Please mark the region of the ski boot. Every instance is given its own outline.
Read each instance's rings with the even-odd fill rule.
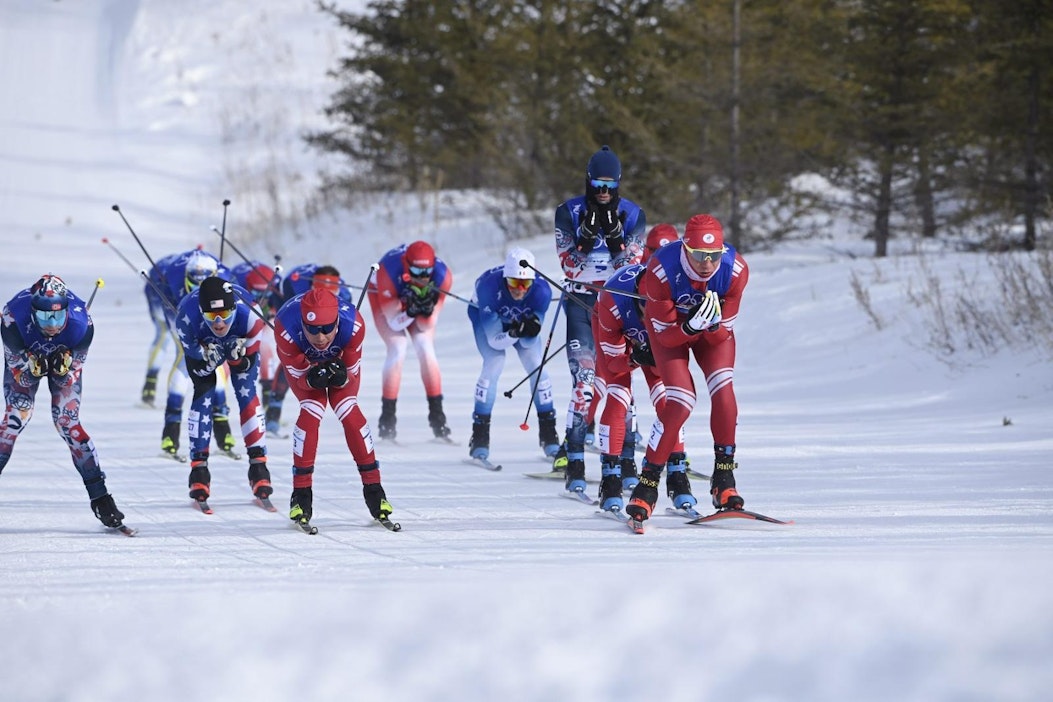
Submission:
[[[734,459],[735,445],[715,447],[716,456],[710,484],[713,506],[719,510],[741,510],[744,506],[744,500],[738,493],[736,489],[736,483],[733,472],[737,465]]]
[[[621,472],[622,486],[622,490],[633,490],[639,481],[636,463],[634,457],[623,457],[619,459]]]
[[[585,446],[590,447],[595,447],[595,420],[588,423],[584,439]]]
[[[666,484],[667,492],[676,509],[693,508],[697,503],[697,499],[692,495],[689,479],[686,472],[687,468],[686,454],[679,452],[670,454],[667,464]]]
[[[553,458],[552,465],[552,471],[565,471],[569,461],[567,454],[566,444],[565,441],[559,445],[556,453]]]
[[[270,475],[267,465],[267,458],[262,447],[249,447],[248,452],[249,460],[248,479],[253,495],[260,500],[268,499],[273,492]]]
[[[179,441],[179,437],[181,426],[181,422],[166,422],[163,429],[161,444],[162,451],[174,458],[178,457]]]
[[[599,491],[600,508],[605,511],[619,512],[625,507],[622,495],[623,483],[620,464],[618,458],[605,453],[601,458],[601,472],[602,476]]]
[[[293,488],[290,500],[290,507],[289,518],[296,523],[306,525],[313,516],[313,491],[312,487]]]
[[[119,528],[123,526],[123,519],[125,515],[119,511],[115,504],[114,500],[110,494],[105,495],[91,500],[90,505],[94,514],[104,526],[111,528]]]
[[[199,502],[205,502],[210,494],[210,472],[208,466],[208,455],[196,456],[191,460],[191,469],[188,480],[189,496],[193,499]]]
[[[553,410],[548,412],[540,412],[537,414],[539,427],[539,444],[547,457],[555,458],[560,450],[560,443],[556,429],[556,412]]]
[[[231,431],[229,420],[226,416],[218,415],[213,417],[213,432],[216,443],[221,452],[232,458],[239,458],[234,451],[236,441]]]
[[[151,407],[155,407],[156,391],[159,370],[148,370],[141,393],[141,400],[144,405]]]
[[[381,415],[378,421],[378,435],[380,439],[396,440],[396,400],[392,399],[382,398],[382,410]]]
[[[472,436],[469,443],[470,455],[473,458],[487,460],[489,455],[490,431],[491,415],[473,414],[473,419]]]
[[[451,431],[447,425],[446,418],[442,407],[443,395],[432,396],[427,398],[429,408],[428,421],[429,425],[432,429],[435,437],[441,439],[448,439],[451,433]]]
[[[374,519],[385,519],[393,513],[393,509],[390,503],[387,501],[385,492],[382,486],[378,483],[363,485],[363,494],[368,510]]]
[[[585,492],[587,485],[585,478],[585,464],[583,459],[572,459],[567,462],[565,474],[565,487],[568,492]]]
[[[642,522],[648,519],[651,515],[658,498],[658,489],[663,467],[645,462],[639,482],[633,490],[628,504],[625,511],[631,518]]]

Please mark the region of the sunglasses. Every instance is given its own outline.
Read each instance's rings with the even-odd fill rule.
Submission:
[[[230,310],[211,311],[203,312],[202,315],[209,324],[214,324],[217,322],[222,322],[227,323],[232,319],[235,313],[235,309],[228,309]]]
[[[304,328],[307,333],[312,335],[329,334],[336,328],[337,323],[335,320],[334,322],[320,325],[304,324]]]
[[[590,182],[593,187],[599,190],[601,194],[618,188],[619,183],[617,181],[609,179],[592,179]]]
[[[509,278],[505,278],[507,287],[511,290],[528,290],[532,287],[533,280],[531,279]]]
[[[53,328],[65,326],[67,319],[67,310],[63,309],[61,310],[34,310],[34,316],[37,326],[43,328]]]
[[[707,251],[699,249],[692,249],[685,244],[684,247],[690,257],[698,262],[716,262],[720,260],[723,255],[723,250],[711,251]]]
[[[419,267],[410,265],[408,268],[411,277],[418,278],[430,277],[433,271],[433,267]]]

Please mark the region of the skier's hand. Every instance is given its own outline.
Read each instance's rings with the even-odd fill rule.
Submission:
[[[69,372],[71,367],[73,358],[70,350],[65,348],[57,348],[48,355],[47,360],[50,374],[55,376],[62,377],[66,376]]]
[[[433,313],[435,305],[438,299],[439,293],[434,287],[430,287],[423,295],[419,294],[412,294],[406,298],[405,307],[406,314],[411,317],[428,317]]]
[[[531,313],[526,315],[515,321],[510,323],[508,329],[509,336],[516,338],[528,338],[535,337],[541,332],[541,323],[537,316]]]
[[[28,354],[28,368],[31,375],[37,378],[45,377],[49,371],[49,362],[47,356],[39,356],[30,352]]]
[[[718,294],[712,290],[708,290],[702,300],[690,310],[682,328],[688,334],[697,334],[707,330],[711,330],[721,322],[721,309]]]
[[[236,361],[246,356],[246,351],[247,339],[243,338],[238,338],[235,343],[234,347],[230,351],[229,357],[231,361]]]
[[[601,220],[601,214],[599,210],[590,205],[583,214],[579,228],[579,234],[578,241],[575,248],[581,254],[586,255],[592,251],[603,231]]]
[[[221,365],[225,360],[225,353],[221,345],[214,343],[208,343],[202,347],[203,360],[210,373]]]
[[[625,244],[623,234],[623,225],[617,210],[607,209],[601,214],[601,222],[604,233],[604,237],[611,256],[616,258],[625,248]]]
[[[652,350],[649,345],[642,345],[632,345],[630,352],[630,359],[638,366],[654,366],[655,362]]]
[[[340,388],[347,384],[348,380],[348,374],[346,364],[339,358],[335,358],[326,362],[325,365],[328,376],[328,383],[327,387],[334,388]]]
[[[322,362],[311,367],[306,376],[308,385],[313,388],[318,389],[325,389],[329,387],[331,374],[327,363]]]

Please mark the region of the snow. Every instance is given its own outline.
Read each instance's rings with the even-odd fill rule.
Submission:
[[[738,324],[739,484],[749,507],[796,522],[786,527],[739,523],[694,528],[658,515],[642,537],[557,494],[561,486],[521,476],[544,469],[534,430],[520,432],[529,394],[524,387],[494,407],[492,456],[505,470],[493,474],[464,464],[478,362],[462,302],[447,303],[437,342],[455,448],[430,442],[424,397],[412,352],[407,360],[399,402],[399,445],[378,447],[385,486],[404,530],[396,535],[369,523],[357,475],[334,419],[325,420],[315,481],[317,536],[308,537],[250,503],[243,461],[213,460],[213,516],[196,513],[186,496],[186,467],[159,457],[161,411],[136,408],[150,333],[139,278],[101,240],[105,237],[139,268],[148,260],[112,206],[117,203],[153,259],[201,243],[214,250],[227,196],[229,240],[253,256],[334,263],[356,285],[379,254],[398,241],[428,237],[457,274],[454,292],[468,296],[474,276],[503,258],[504,243],[465,193],[377,200],[354,213],[293,222],[284,234],[258,240],[245,233],[270,210],[290,216],[317,180],[318,156],[299,145],[298,133],[321,122],[317,112],[331,87],[325,74],[345,39],[306,1],[6,0],[0,11],[0,234],[3,301],[47,271],[59,273],[83,297],[105,280],[92,308],[97,333],[86,370],[82,419],[98,448],[111,492],[140,536],[130,540],[100,527],[49,419],[46,390],[0,481],[0,618],[3,622],[1,700],[450,700],[662,699],[667,700],[1041,700],[1053,680],[1053,558],[1053,431],[1053,377],[1047,356],[1018,346],[941,361],[928,349],[926,319],[906,297],[919,269],[911,256],[867,260],[867,244],[830,232],[837,245],[803,242],[748,256],[752,275]],[[374,331],[367,339],[361,404],[375,423],[384,348]],[[687,426],[689,454],[704,472],[709,462],[708,408],[703,401]],[[279,506],[289,497],[290,441],[272,440],[269,447]],[[929,270],[988,275],[974,255],[928,255]],[[852,294],[852,274],[867,282],[884,327],[877,331]],[[557,271],[550,234],[543,230],[526,243],[551,275]],[[561,411],[569,394],[563,356],[551,365]],[[513,355],[501,380],[504,391],[524,376]],[[654,416],[639,385],[643,431]],[[276,201],[267,201],[266,183],[281,185]]]

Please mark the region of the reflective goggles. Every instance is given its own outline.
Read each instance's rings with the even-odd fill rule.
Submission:
[[[511,278],[506,277],[505,279],[507,287],[511,290],[529,290],[533,283],[533,279]]]
[[[307,333],[312,335],[329,334],[336,328],[337,322],[335,321],[327,324],[317,325],[304,323],[304,328]]]
[[[590,182],[593,188],[595,188],[602,194],[618,188],[619,182],[611,179],[592,179]]]
[[[36,325],[41,328],[57,328],[64,327],[67,321],[67,309],[55,310],[33,310]]]
[[[421,267],[410,265],[408,269],[410,276],[414,278],[421,278],[430,277],[433,271],[433,267]]]
[[[719,261],[724,253],[723,249],[714,251],[710,251],[699,249],[691,249],[685,242],[684,249],[692,259],[700,263],[705,262],[711,262],[715,263]]]
[[[235,315],[235,308],[222,310],[202,312],[202,316],[211,326],[219,322],[229,323]]]

